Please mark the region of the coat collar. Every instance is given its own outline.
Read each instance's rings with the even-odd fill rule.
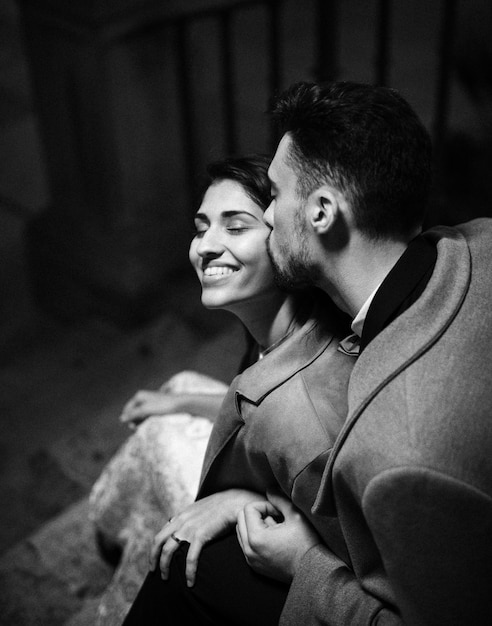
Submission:
[[[306,321],[297,324],[293,332],[279,345],[252,366],[245,370],[239,378],[236,394],[236,403],[240,396],[257,405],[271,392],[315,360],[327,347],[333,339],[334,334],[323,322],[323,314],[319,306],[315,306],[313,311]]]
[[[437,260],[434,270],[427,286],[420,298],[377,336],[359,358],[352,372],[349,387],[349,411],[347,420],[336,441],[325,469],[320,489],[313,508],[318,514],[334,514],[334,504],[332,490],[332,477],[334,463],[348,435],[374,397],[392,380],[426,351],[442,336],[457,314],[467,293],[471,278],[471,260],[468,244],[462,233],[458,229],[447,227],[439,227],[426,232],[425,236],[437,246]],[[395,350],[395,339],[398,345]]]
[[[320,305],[306,306],[310,315],[297,318],[293,332],[281,343],[259,361],[255,363],[234,379],[224,400],[221,411],[212,431],[203,464],[198,495],[202,497],[207,491],[208,477],[212,466],[228,442],[244,424],[241,409],[241,399],[245,399],[258,406],[266,396],[290,378],[313,362],[328,346],[334,338],[334,334],[323,321],[323,317],[330,317],[329,311],[325,313]]]
[[[403,312],[416,302],[425,289],[435,266],[437,255],[436,245],[426,237],[418,234],[410,243],[400,258],[379,286],[368,309],[362,332],[360,346],[360,352],[395,319]]]

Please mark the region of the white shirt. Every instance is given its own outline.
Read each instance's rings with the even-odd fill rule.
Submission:
[[[368,310],[376,293],[379,288],[380,284],[379,284],[366,300],[361,308],[351,323],[351,328],[353,333],[341,341],[339,344],[338,350],[350,356],[357,357],[360,351],[360,340]]]
[[[361,337],[365,320],[370,306],[374,297],[379,289],[381,282],[376,288],[370,295],[366,300],[361,308],[353,320],[351,324],[351,328],[354,333],[360,337]]]

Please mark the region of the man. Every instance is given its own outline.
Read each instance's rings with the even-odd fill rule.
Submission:
[[[314,84],[300,83],[278,98],[273,113],[284,132],[269,171],[273,200],[264,217],[273,228],[268,246],[281,283],[287,287],[311,282],[325,290],[353,319],[352,329],[360,339],[360,353],[349,384],[349,416],[329,456],[313,512],[339,518],[349,558],[323,544],[298,513],[282,497],[271,497],[272,504],[249,504],[238,518],[238,535],[247,560],[257,571],[292,583],[280,624],[287,625],[417,624],[436,625],[492,624],[492,259],[492,220],[483,219],[453,228],[441,227],[419,235],[430,185],[430,142],[426,132],[408,104],[394,90],[350,83]],[[283,521],[272,527],[270,515],[277,509],[283,514]]]

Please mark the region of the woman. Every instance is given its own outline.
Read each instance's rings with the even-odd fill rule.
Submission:
[[[234,313],[244,324],[257,346],[257,360],[233,380],[214,426],[208,446],[196,501],[171,519],[156,536],[151,553],[151,570],[125,621],[125,625],[162,623],[249,624],[277,623],[288,589],[287,585],[256,575],[246,565],[234,531],[238,513],[249,502],[264,498],[268,490],[282,491],[306,515],[321,536],[332,544],[341,540],[336,527],[314,517],[311,510],[323,470],[325,457],[346,416],[346,390],[353,359],[337,350],[338,341],[345,333],[335,309],[325,301],[321,307],[307,294],[295,297],[281,291],[276,287],[267,249],[269,229],[263,221],[263,214],[270,201],[270,185],[267,177],[268,159],[259,157],[226,160],[209,167],[210,182],[195,218],[196,232],[190,247],[190,258],[202,286],[202,303],[209,308],[222,308]]]

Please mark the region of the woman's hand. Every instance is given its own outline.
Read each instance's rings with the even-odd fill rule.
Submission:
[[[160,565],[161,575],[164,580],[168,578],[171,559],[182,540],[190,543],[186,564],[186,577],[188,587],[194,586],[199,556],[204,545],[226,533],[234,528],[239,511],[250,502],[257,502],[264,498],[260,494],[244,490],[233,489],[222,492],[216,493],[195,502],[171,519],[155,537],[151,551],[149,567],[153,570]]]
[[[120,417],[121,421],[134,428],[150,416],[178,413],[188,413],[208,418],[213,421],[218,413],[224,397],[224,392],[218,391],[213,393],[187,394],[162,391],[147,391],[143,390],[136,393],[134,397],[126,404]]]
[[[142,390],[136,393],[125,405],[120,417],[120,421],[134,427],[152,415],[159,415],[171,413],[175,413],[180,411],[179,400],[179,396],[167,393]]]

